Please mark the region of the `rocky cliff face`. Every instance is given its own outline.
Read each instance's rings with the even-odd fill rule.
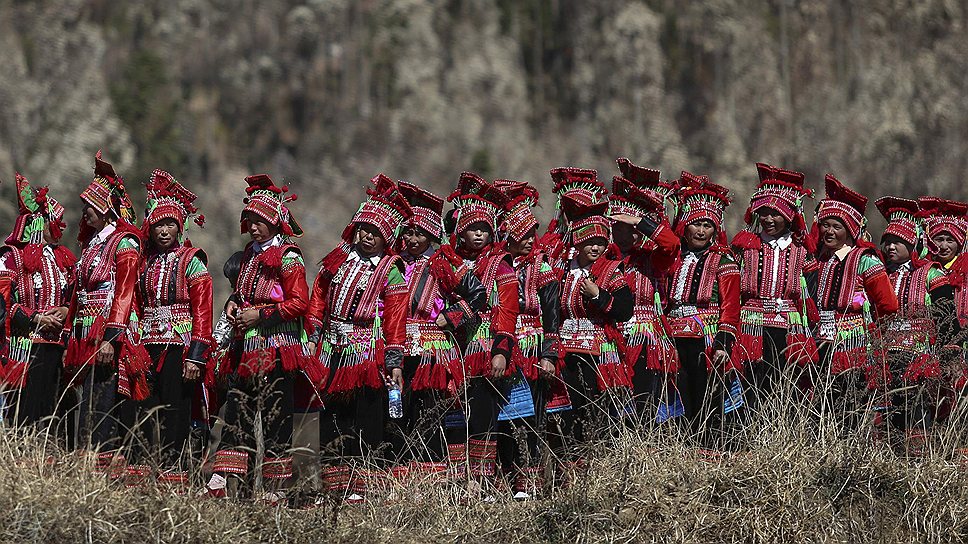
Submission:
[[[141,185],[153,167],[166,168],[198,192],[210,227],[194,236],[218,265],[241,240],[235,229],[243,175],[262,170],[288,182],[301,197],[293,208],[309,233],[305,242],[309,261],[322,257],[363,196],[363,184],[379,171],[447,193],[462,169],[474,169],[488,176],[527,179],[547,189],[547,169],[567,163],[598,168],[605,180],[616,172],[612,160],[623,154],[675,177],[681,168],[706,174],[736,190],[735,228],[755,178],[752,162],[767,161],[804,170],[815,187],[826,170],[874,195],[935,193],[962,198],[968,136],[968,40],[964,40],[968,0],[884,1],[711,0],[707,2],[519,0],[325,0],[262,2],[251,0],[149,0],[133,3],[98,0],[0,1],[0,176],[5,180],[0,215],[9,218],[14,211],[11,187],[14,169],[39,184],[50,183],[53,195],[70,204],[90,173],[94,151],[101,148],[133,187]]]

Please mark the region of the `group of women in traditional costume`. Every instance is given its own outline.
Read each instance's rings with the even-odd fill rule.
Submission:
[[[757,163],[758,183],[744,216],[746,227],[729,241],[724,218],[731,192],[706,177],[685,172],[671,180],[621,157],[610,190],[593,169],[562,167],[549,172],[558,209],[544,230],[535,215],[540,190],[530,183],[462,173],[447,200],[413,183],[377,175],[334,249],[321,260],[311,283],[296,239],[303,233],[289,208],[296,196],[264,174],[247,177],[240,231],[251,239],[223,268],[233,290],[215,320],[207,255],[185,235],[191,217],[201,226],[194,194],[167,172],[156,169],[147,180],[148,202],[140,227],[122,179],[98,153],[92,183],[81,194],[80,259],[62,244],[64,206],[17,174],[18,219],[0,254],[0,280],[5,324],[2,364],[6,418],[18,424],[64,428],[68,446],[95,452],[98,470],[136,486],[154,477],[184,492],[194,463],[188,436],[194,423],[221,420],[221,439],[210,450],[210,494],[250,495],[259,480],[265,501],[282,502],[293,475],[293,413],[318,411],[321,479],[327,493],[349,501],[363,500],[390,477],[459,478],[481,493],[504,481],[521,500],[542,492],[549,477],[566,480],[593,444],[614,439],[617,429],[668,424],[705,447],[730,448],[730,426],[750,420],[742,415],[766,411],[782,393],[797,404],[835,415],[848,433],[871,413],[880,427],[902,429],[908,445],[923,446],[933,425],[953,409],[966,382],[960,325],[968,318],[966,240],[968,205],[938,198],[881,197],[875,204],[888,222],[877,248],[866,228],[867,199],[828,174],[811,228],[804,214],[809,191],[800,172]]]

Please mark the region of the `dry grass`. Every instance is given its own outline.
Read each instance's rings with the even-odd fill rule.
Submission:
[[[953,456],[953,432],[939,432],[932,454],[923,460],[899,457],[887,443],[857,436],[842,440],[832,426],[809,423],[810,413],[787,418],[757,417],[734,439],[738,450],[713,459],[703,455],[677,432],[663,426],[640,434],[622,430],[607,448],[607,453],[590,458],[588,473],[567,489],[556,489],[548,499],[517,504],[501,496],[494,505],[468,498],[458,483],[436,488],[417,482],[395,490],[393,500],[374,496],[367,504],[353,506],[334,503],[312,510],[296,510],[220,500],[176,497],[160,489],[132,491],[92,473],[90,458],[57,451],[38,436],[6,430],[0,439],[0,540],[12,542],[143,542],[148,541],[233,542],[408,541],[587,542],[591,541],[788,542],[803,541],[940,542],[968,538],[968,479],[963,465]],[[779,406],[768,406],[763,412],[775,413]]]

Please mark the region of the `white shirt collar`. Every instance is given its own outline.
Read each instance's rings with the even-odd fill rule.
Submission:
[[[792,244],[792,233],[788,231],[779,236],[773,237],[761,232],[761,240],[772,247],[784,250]]]
[[[114,223],[107,223],[92,239],[90,243],[95,244],[101,243],[106,240],[109,236],[115,232],[117,227]]]
[[[351,261],[365,261],[370,263],[371,265],[376,266],[379,264],[382,259],[383,255],[379,254],[366,258],[359,254],[359,252],[355,250],[351,251],[347,259]]]
[[[258,254],[270,247],[277,246],[281,245],[282,241],[282,236],[278,234],[268,240],[261,243],[257,242],[253,242],[252,248],[255,253]]]
[[[848,253],[852,250],[854,246],[849,245],[845,245],[838,250],[833,252],[833,255],[837,257],[841,262],[845,259]]]

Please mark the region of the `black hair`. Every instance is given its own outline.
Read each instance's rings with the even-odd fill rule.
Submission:
[[[240,274],[241,262],[243,255],[243,251],[237,251],[228,258],[223,267],[223,274],[229,281],[233,289],[235,289]]]

